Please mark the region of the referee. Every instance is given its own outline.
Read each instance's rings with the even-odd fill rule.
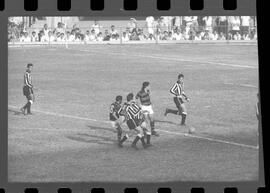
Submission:
[[[33,64],[29,63],[28,65],[27,63],[27,68],[25,73],[24,74],[24,79],[23,94],[26,98],[27,99],[27,103],[20,109],[23,114],[26,115],[26,114],[31,115],[31,105],[33,104],[34,98],[33,87],[32,82],[31,71],[32,73]]]

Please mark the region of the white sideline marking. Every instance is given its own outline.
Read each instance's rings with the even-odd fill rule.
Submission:
[[[167,133],[175,135],[180,135],[182,136],[194,138],[208,140],[208,141],[222,143],[232,145],[249,148],[254,149],[259,149],[259,147],[257,146],[248,145],[239,143],[222,140],[210,138],[199,136],[191,135],[191,134],[175,132],[171,131],[156,129],[158,131]],[[110,123],[110,121],[105,121],[93,119],[81,117],[64,114],[49,112],[38,110],[33,110],[33,112],[37,112],[49,115],[52,115],[62,117],[77,119],[81,120],[97,122],[104,123]],[[8,105],[8,107],[15,108],[15,109],[19,109],[20,108],[12,105]]]
[[[123,56],[143,57],[150,58],[158,59],[169,60],[177,61],[198,63],[207,64],[219,65],[224,66],[237,67],[241,68],[258,69],[258,67],[254,66],[241,65],[237,65],[225,63],[217,62],[206,61],[194,60],[183,59],[170,57],[163,57],[150,55],[146,55],[140,54],[141,55],[134,54],[118,53],[112,53],[108,52],[110,53],[105,53],[107,54]],[[78,51],[93,53],[97,53],[100,54],[100,52],[93,51],[87,50],[82,50],[78,49],[78,50],[73,49],[71,50]]]
[[[259,88],[257,86],[248,84],[242,84],[228,83],[223,83],[226,85],[230,85],[239,86],[246,87],[255,88]]]

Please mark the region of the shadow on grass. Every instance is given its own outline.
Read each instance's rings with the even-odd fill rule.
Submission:
[[[116,143],[116,135],[110,135],[109,137],[107,136],[102,135],[103,132],[99,132],[98,135],[94,134],[86,133],[78,133],[74,135],[70,135],[66,136],[68,139],[77,141],[87,143],[99,144],[104,145],[112,145],[112,141],[114,143]],[[93,130],[113,131],[112,129],[108,128],[99,127],[93,126],[86,126]]]
[[[20,110],[8,109],[8,112],[13,112],[15,116],[16,115],[24,115]]]
[[[166,123],[174,125],[179,125],[179,123],[171,122],[173,121],[160,120],[155,120],[156,123]]]

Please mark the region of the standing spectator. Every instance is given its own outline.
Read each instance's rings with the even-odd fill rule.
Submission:
[[[93,25],[92,26],[92,27],[95,31],[96,36],[98,33],[99,35],[99,33],[101,29],[101,27],[98,21],[96,20],[95,20]]]
[[[224,33],[222,34],[227,34],[228,23],[227,18],[226,16],[219,16],[217,19],[217,28],[218,34]]]
[[[103,41],[109,41],[111,37],[107,29],[106,29],[104,33],[104,36]]]
[[[232,31],[231,32],[233,36],[238,32],[240,31],[240,20],[238,16],[233,16],[231,17],[230,18],[230,25],[231,23]]]
[[[46,24],[44,24],[43,31],[44,37],[45,35],[47,39],[48,36],[48,31],[49,33],[48,25]]]
[[[241,16],[241,34],[243,37],[248,35],[249,33],[250,20],[250,16]]]
[[[56,39],[51,31],[48,32],[48,37],[47,41],[49,42],[53,42],[57,40]]]
[[[90,37],[89,39],[90,34],[89,30],[87,30],[85,35],[84,38],[85,43],[86,42],[90,41]]]
[[[146,22],[147,30],[149,34],[154,34],[154,22],[155,20],[153,16],[149,16],[147,17],[146,18]]]
[[[185,35],[188,35],[192,24],[192,18],[193,17],[187,16],[184,17],[184,21],[185,25],[184,23],[185,27]]]
[[[181,17],[179,16],[175,16],[174,19],[174,27],[177,27],[175,28],[180,29],[181,23]]]
[[[172,27],[172,23],[173,17],[171,16],[162,16],[163,21],[164,25],[166,31],[171,31]]]
[[[137,22],[135,18],[130,18],[130,21],[128,23],[129,31],[132,33],[135,28],[136,31],[137,27]]]
[[[212,32],[213,24],[212,16],[207,16],[202,19],[205,21],[205,30],[209,32]]]
[[[96,39],[96,34],[94,29],[92,29],[90,34],[89,37],[89,41],[95,41]]]

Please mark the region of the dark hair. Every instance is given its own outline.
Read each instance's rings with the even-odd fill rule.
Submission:
[[[146,81],[144,82],[143,82],[142,86],[142,90],[146,88],[148,86],[149,86],[150,83]]]
[[[133,93],[129,93],[127,96],[127,100],[128,102],[132,100],[134,96]]]
[[[122,101],[122,96],[118,95],[117,97],[116,95],[116,101]]]
[[[184,75],[183,74],[179,74],[178,77],[178,79],[182,77],[183,79],[184,77]]]
[[[32,63],[28,63],[27,66],[28,69],[31,65],[32,66],[34,65]]]

